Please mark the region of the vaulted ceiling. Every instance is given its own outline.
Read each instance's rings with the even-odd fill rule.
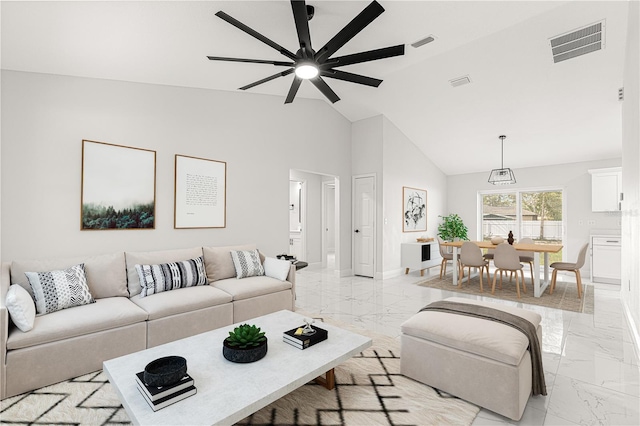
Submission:
[[[623,82],[628,2],[616,1],[380,1],[386,11],[335,54],[342,55],[405,43],[405,56],[348,66],[344,70],[385,80],[378,89],[330,79],[326,80],[342,100],[331,106],[353,122],[383,113],[448,175],[489,170],[500,166],[500,135],[505,133],[505,166],[516,168],[621,157],[621,105],[617,96]],[[289,0],[271,1],[163,1],[122,2],[118,1],[28,2],[1,1],[1,65],[5,69],[231,91],[282,70],[270,65],[216,62],[206,60],[207,55],[280,60],[287,58],[213,15],[220,9],[290,50],[297,50],[296,32]],[[309,23],[313,46],[321,46],[367,6],[368,1],[315,1],[307,2],[315,6],[315,16]],[[549,39],[598,21],[604,21],[604,49],[563,62],[553,63]],[[293,77],[289,75],[255,87],[250,92],[279,96],[284,101]],[[327,101],[309,82],[304,82],[297,96]],[[417,49],[410,46],[413,42],[432,34],[436,40]],[[468,75],[472,83],[452,88],[449,80]]]

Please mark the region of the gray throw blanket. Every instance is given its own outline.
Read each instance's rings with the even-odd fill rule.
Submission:
[[[438,311],[475,317],[497,322],[510,326],[522,332],[529,339],[529,350],[531,355],[532,365],[532,391],[533,395],[547,395],[541,354],[540,345],[535,326],[529,321],[519,316],[500,310],[491,308],[484,306],[472,304],[447,301],[435,301],[419,311]]]

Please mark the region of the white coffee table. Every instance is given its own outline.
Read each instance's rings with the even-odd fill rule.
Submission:
[[[103,362],[104,371],[112,384],[132,422],[136,424],[158,425],[167,424],[233,424],[314,379],[328,372],[326,381],[331,382],[333,377],[333,368],[372,345],[370,338],[323,323],[318,325],[328,330],[328,339],[302,351],[282,341],[282,332],[303,324],[304,316],[284,310],[243,322],[260,326],[268,338],[268,353],[262,360],[248,364],[238,364],[227,361],[222,354],[222,342],[234,326],[229,326]],[[187,359],[188,373],[194,378],[197,394],[155,412],[150,407],[136,388],[135,375],[153,360],[167,355],[179,355]],[[318,392],[326,391],[318,387]]]

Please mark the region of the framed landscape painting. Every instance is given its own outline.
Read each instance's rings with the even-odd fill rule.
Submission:
[[[123,146],[87,140],[82,140],[81,230],[148,229],[155,229],[155,194],[156,152],[151,150]]]
[[[226,228],[226,162],[175,154],[175,186],[174,209],[174,228]]]
[[[423,232],[427,230],[427,223],[426,219],[427,211],[427,192],[428,191],[409,187],[403,187],[403,232]]]

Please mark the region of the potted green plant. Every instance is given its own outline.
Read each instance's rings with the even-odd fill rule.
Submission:
[[[229,336],[223,342],[223,356],[230,361],[240,363],[247,363],[257,361],[265,356],[267,352],[267,338],[260,328],[254,325],[242,324],[229,332]]]
[[[467,233],[468,233],[468,228],[464,224],[461,218],[456,214],[451,214],[447,216],[438,216],[442,218],[442,223],[438,227],[438,234],[442,239],[446,241],[463,240],[469,240]]]

